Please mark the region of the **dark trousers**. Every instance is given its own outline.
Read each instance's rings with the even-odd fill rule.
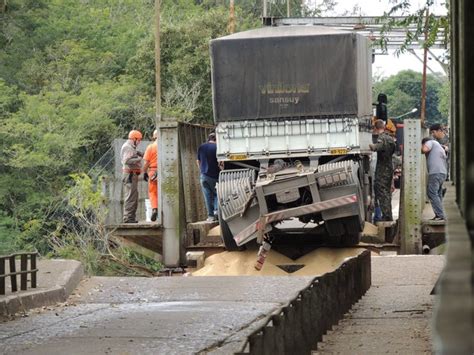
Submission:
[[[138,205],[138,200],[139,196],[138,191],[138,174],[133,173],[131,177],[128,173],[123,175],[124,197],[123,222],[131,222],[136,221],[136,213]]]
[[[392,215],[391,194],[392,176],[382,175],[384,176],[378,176],[376,173],[375,177],[374,188],[375,196],[375,200],[378,204],[381,210],[382,214],[382,220],[388,221],[392,221],[393,219]]]
[[[435,216],[440,218],[445,219],[444,211],[443,209],[442,202],[443,196],[442,192],[443,188],[443,184],[446,179],[446,174],[437,173],[435,174],[429,174],[428,179],[427,194],[432,206]]]
[[[205,201],[206,207],[208,213],[208,217],[214,217],[217,212],[218,205],[216,187],[218,180],[207,176],[201,173],[200,180],[201,186]]]

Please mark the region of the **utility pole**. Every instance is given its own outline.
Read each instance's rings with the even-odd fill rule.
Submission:
[[[429,13],[429,9],[427,6],[426,11],[426,15],[424,33],[424,46],[423,63],[422,82],[421,105],[421,110],[420,114],[421,124],[423,128],[425,123],[426,105],[426,93],[427,59],[428,49],[427,45],[428,37]]]
[[[160,30],[161,0],[155,0],[155,92],[155,128],[158,134],[157,136],[161,141],[161,135],[160,126],[162,118],[161,115],[161,60],[160,37]],[[162,218],[162,214],[161,189],[160,184],[157,192],[158,210],[157,223],[162,224],[163,223]],[[158,183],[160,183],[160,165],[157,165],[157,173],[159,178]],[[157,144],[157,150],[156,155],[158,159],[160,153],[159,144]]]
[[[267,16],[267,0],[263,0],[263,18],[266,18]]]
[[[290,16],[290,0],[287,0],[287,18],[291,17]]]
[[[228,29],[228,33],[232,34],[233,33],[235,32],[235,11],[234,0],[230,0],[230,9],[229,18]]]
[[[0,0],[0,13],[5,13],[6,11],[7,5],[7,1],[9,0]]]
[[[161,118],[161,67],[160,60],[161,62],[160,41],[160,0],[155,0],[155,82],[156,82],[155,86],[156,92],[155,103],[156,109],[155,114],[155,118],[156,128],[158,129]]]

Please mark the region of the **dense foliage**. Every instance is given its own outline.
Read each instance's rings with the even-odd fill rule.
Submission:
[[[43,254],[51,251],[51,234],[68,214],[67,190],[77,183],[70,177],[75,173],[86,172],[106,152],[114,138],[123,137],[130,128],[141,129],[147,136],[153,131],[155,94],[154,69],[154,0],[10,0],[5,12],[0,12],[0,136],[2,153],[0,157],[0,246],[3,250],[29,247],[38,249]],[[228,9],[221,5],[211,6],[190,0],[163,0],[161,21],[163,109],[164,113],[184,120],[211,121],[211,115],[208,44],[210,39],[227,34]],[[237,7],[236,12],[236,30],[259,26],[258,17]]]
[[[410,49],[412,44],[419,44],[426,48],[430,48],[440,41],[448,48],[450,33],[449,15],[434,15],[434,8],[441,6],[446,9],[446,13],[449,12],[449,1],[442,2],[440,3],[434,0],[424,0],[416,2],[409,0],[390,0],[390,9],[384,13],[385,20],[381,28],[381,34],[380,43],[381,47],[386,49],[388,39],[385,35],[389,33],[396,28],[404,28],[406,33],[405,37],[397,51],[399,53],[405,52]],[[427,38],[422,43],[419,38]]]
[[[386,93],[388,100],[388,113],[389,117],[396,117],[411,111],[414,107],[418,110],[416,114],[404,116],[410,118],[419,117],[421,106],[421,80],[422,74],[409,70],[405,70],[387,78],[384,78],[374,83],[373,88],[373,96],[375,101],[379,93]],[[449,83],[446,77],[438,75],[428,74],[427,79],[426,106],[426,123],[428,126],[435,123],[447,124],[448,122],[450,91],[449,90]]]
[[[75,256],[74,243],[68,243],[72,235],[95,236],[96,230],[77,229],[77,225],[84,216],[96,221],[99,212],[94,204],[84,202],[79,209],[70,194],[80,186],[85,189],[91,187],[83,175],[108,149],[113,138],[122,137],[132,128],[140,129],[149,137],[154,125],[155,80],[154,43],[154,0],[9,0],[6,8],[0,7],[0,186],[0,253],[13,249],[35,248],[44,254],[52,251],[61,256]],[[228,0],[162,0],[161,32],[162,114],[193,122],[211,122],[212,113],[208,43],[210,39],[227,34],[229,17]],[[413,82],[410,90],[390,78],[377,84],[377,92],[384,91],[389,95],[390,114],[396,115],[417,104],[419,80],[415,74],[407,74]],[[236,1],[235,20],[237,31],[260,26],[261,2],[243,0]],[[429,83],[428,120],[445,120],[448,102],[437,95],[440,84]],[[335,0],[322,0],[318,8],[305,8],[300,0],[291,0],[291,15],[296,16],[318,15],[334,6]],[[101,257],[92,251],[105,247],[95,239],[88,239],[83,249],[88,258]],[[268,11],[270,17],[286,12],[285,2],[273,2]],[[82,190],[92,201],[97,202],[97,196],[92,191]],[[437,99],[442,103],[438,112]]]

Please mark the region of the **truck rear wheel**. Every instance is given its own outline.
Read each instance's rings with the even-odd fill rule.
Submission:
[[[351,246],[359,244],[360,240],[360,233],[353,233],[351,234],[346,234],[342,236],[341,235],[341,240],[340,245],[343,246]]]
[[[363,227],[358,216],[351,216],[338,219],[325,221],[326,229],[328,233],[333,241],[331,244],[336,245],[345,246],[349,246],[356,245],[360,242],[360,238]]]
[[[236,243],[233,237],[233,235],[229,228],[227,223],[226,223],[222,217],[222,215],[219,211],[219,214],[218,214],[222,240],[227,251],[235,251],[240,250],[240,248]]]

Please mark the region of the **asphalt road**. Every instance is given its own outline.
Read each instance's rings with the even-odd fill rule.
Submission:
[[[38,313],[30,312],[29,316],[5,323],[0,325],[1,354],[117,354],[192,354],[202,351],[233,352],[242,347],[247,335],[254,330],[267,315],[278,309],[309,284],[313,277],[186,277],[128,278],[95,277],[84,281],[66,304],[49,308]]]
[[[191,277],[123,278],[95,277],[83,281],[66,304],[30,312],[28,316],[0,324],[0,354],[178,354],[211,353],[228,354],[242,350],[248,335],[261,326],[268,315],[278,310],[310,283],[313,277],[267,276],[240,276],[236,277]],[[346,318],[325,338],[326,342],[321,345],[321,352],[346,351],[353,353],[379,353],[384,352],[414,353],[431,350],[431,320],[434,297],[429,294],[443,266],[444,256],[394,256],[390,257],[372,257],[372,287]]]

